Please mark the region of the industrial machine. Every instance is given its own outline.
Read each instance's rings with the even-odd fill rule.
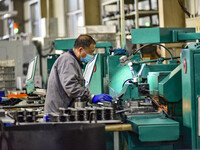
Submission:
[[[198,143],[199,138],[198,111],[198,70],[196,66],[198,63],[198,52],[199,44],[197,43],[190,44],[184,47],[181,54],[181,64],[177,59],[180,57],[173,57],[169,49],[160,43],[173,43],[194,41],[200,38],[199,34],[195,33],[195,29],[191,28],[149,28],[147,29],[136,29],[132,30],[132,43],[135,44],[154,44],[164,47],[170,54],[171,58],[159,58],[155,60],[143,61],[137,53],[132,54],[128,54],[115,50],[109,51],[105,51],[104,58],[105,61],[99,64],[96,64],[96,72],[100,66],[105,69],[104,74],[99,74],[99,81],[92,77],[91,86],[91,91],[92,93],[98,89],[100,81],[104,83],[103,90],[99,91],[99,93],[105,92],[113,96],[114,99],[115,117],[119,117],[125,123],[130,123],[132,126],[132,131],[126,131],[120,133],[125,137],[121,139],[121,143],[126,142],[128,149],[168,149],[199,148]],[[65,41],[59,41],[64,43],[63,44],[59,43],[59,49],[66,49],[70,44]],[[168,64],[163,64],[163,60],[168,60]],[[137,52],[143,48],[142,47],[135,52]],[[154,64],[148,65],[153,62],[156,62]],[[60,48],[62,44],[64,47]]]
[[[106,145],[106,149],[168,149],[200,149],[200,143],[199,114],[200,100],[199,96],[200,86],[200,71],[198,67],[200,52],[200,43],[194,41],[200,39],[200,33],[195,33],[195,29],[191,28],[150,28],[146,29],[132,29],[132,44],[146,44],[131,54],[122,49],[115,49],[113,50],[110,43],[97,43],[96,46],[98,55],[91,80],[90,85],[90,89],[92,94],[109,93],[113,98],[113,103],[103,103],[88,105],[84,104],[80,98],[76,100],[76,108],[60,108],[58,113],[45,116],[45,121],[38,118],[41,112],[34,112],[30,113],[28,110],[11,112],[6,116],[2,115],[0,116],[2,131],[1,130],[2,140],[7,139],[8,131],[12,131],[10,137],[15,136],[14,131],[23,128],[35,126],[34,128],[41,126],[48,126],[52,129],[53,128],[62,124],[64,129],[68,125],[70,126],[77,125],[80,130],[77,131],[81,133],[85,125],[91,125],[101,123],[95,129],[103,132],[104,124],[106,124],[106,131],[112,131],[111,134],[106,134],[106,138],[101,133],[100,140],[106,139]],[[160,46],[166,49],[170,53],[170,58],[160,58],[144,62],[138,53],[143,48],[151,44]],[[195,42],[184,46],[181,53],[181,57],[173,57],[169,49],[160,43],[169,43],[188,42],[190,41]],[[64,50],[72,49],[74,44],[75,39],[65,39],[61,40],[55,40],[55,49]],[[48,65],[49,72],[56,57],[48,60]],[[99,133],[89,132],[94,140]],[[120,124],[121,126],[117,128],[113,128],[113,124]],[[103,146],[99,149],[105,149],[105,143],[101,143]],[[112,129],[107,128],[108,124],[112,124]],[[162,63],[165,59],[169,62],[166,64]],[[92,144],[90,148],[97,149]],[[114,145],[112,139],[114,136]],[[52,124],[54,127],[50,127]],[[81,135],[86,136],[86,134]]]
[[[128,144],[128,149],[198,149],[199,147],[199,98],[198,87],[199,77],[198,75],[199,69],[197,68],[199,52],[199,43],[193,43],[189,44],[182,49],[181,56],[181,63],[178,64],[177,57],[174,58],[168,49],[159,43],[172,43],[192,41],[196,40],[200,38],[200,33],[195,33],[195,29],[191,28],[151,28],[147,29],[136,29],[132,30],[132,44],[156,44],[164,47],[170,54],[171,58],[158,58],[157,60],[143,61],[139,59],[130,60],[130,57],[121,57],[120,60],[111,55],[108,59],[110,94],[120,100],[121,104],[124,108],[116,113],[124,112],[125,122],[132,124],[132,132],[123,132]],[[161,63],[165,60],[169,60],[167,65]],[[148,65],[152,62],[156,62],[156,64]],[[120,63],[126,66],[119,66]],[[138,51],[142,49],[142,46]]]

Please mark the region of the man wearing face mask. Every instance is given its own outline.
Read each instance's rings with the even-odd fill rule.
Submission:
[[[106,94],[94,95],[91,94],[89,90],[85,87],[85,81],[83,77],[81,68],[83,67],[82,61],[86,63],[92,60],[94,56],[93,55],[93,54],[95,50],[95,46],[96,42],[95,41],[91,36],[87,35],[81,35],[76,39],[73,50],[70,50],[59,57],[54,64],[51,71],[48,81],[47,93],[46,97],[44,110],[46,114],[59,111],[58,110],[58,108],[62,107],[66,108],[68,107],[72,107],[75,99],[80,97],[85,100],[89,101],[91,103],[96,103],[100,101],[107,101],[112,102],[112,97]]]

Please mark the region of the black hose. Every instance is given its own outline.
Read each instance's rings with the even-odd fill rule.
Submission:
[[[145,47],[153,45],[157,45],[162,47],[166,49],[164,50],[167,50],[170,55],[171,59],[172,60],[173,60],[173,56],[169,49],[165,46],[161,44],[157,43],[153,43],[155,44],[147,44],[141,47],[134,52],[134,54],[135,54],[141,50]]]
[[[187,14],[188,17],[192,16],[191,15],[191,13],[187,11],[187,10],[183,5],[181,1],[182,0],[178,0],[178,2],[183,11]]]
[[[128,81],[134,80],[132,79],[128,79],[123,83],[122,87],[124,87],[125,83]]]

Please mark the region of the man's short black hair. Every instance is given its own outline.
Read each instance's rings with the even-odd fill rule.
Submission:
[[[87,48],[89,48],[91,44],[96,44],[95,40],[89,35],[85,34],[81,34],[75,41],[74,48],[76,49],[80,47]]]

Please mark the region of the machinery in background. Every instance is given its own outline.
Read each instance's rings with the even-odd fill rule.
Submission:
[[[18,41],[0,41],[1,49],[0,47],[1,52],[0,59],[1,62],[5,62],[8,60],[12,60],[12,67],[14,67],[13,70],[10,66],[9,68],[11,69],[10,73],[11,73],[9,76],[5,76],[6,80],[12,80],[13,83],[11,83],[7,85],[8,89],[6,90],[16,90],[16,85],[18,85],[21,83],[23,83],[23,79],[26,75],[27,74],[28,66],[30,60],[37,55],[37,51],[35,47],[29,40],[25,40],[21,41],[20,40]],[[36,75],[40,77],[37,78],[41,78],[40,75],[40,69],[39,64],[36,71]],[[10,63],[5,63],[4,66],[9,66]],[[13,75],[14,73],[14,77],[12,76],[11,75],[11,74]],[[10,75],[11,77],[9,78]],[[41,81],[40,83],[42,84]]]
[[[15,61],[13,60],[0,60],[0,91],[6,91],[6,92],[8,91],[15,90],[16,86],[15,77]]]
[[[91,92],[95,94],[103,93],[107,93],[113,96],[115,105],[115,115],[119,115],[122,121],[132,125],[132,132],[122,132],[126,140],[129,149],[170,149],[193,148],[199,148],[198,143],[199,136],[198,135],[198,88],[198,68],[194,66],[198,64],[198,54],[199,44],[195,43],[184,47],[182,51],[181,65],[177,59],[180,57],[173,57],[170,51],[159,43],[172,43],[192,41],[200,38],[199,34],[195,33],[195,28],[150,28],[146,29],[138,29],[132,30],[132,44],[139,44],[158,45],[164,47],[170,54],[171,58],[160,58],[153,60],[143,61],[138,54],[128,54],[123,50],[119,52],[118,50],[111,51],[112,55],[109,55],[109,51],[105,51],[104,58],[105,61],[95,64],[96,72],[104,68],[104,74],[98,73],[98,79],[92,77],[91,84]],[[55,41],[55,47],[64,50],[73,48],[70,39],[68,44],[66,40],[62,40],[58,41]],[[102,90],[95,93],[99,87],[99,81],[103,82]],[[163,64],[163,60],[168,60],[168,64]],[[137,52],[146,46],[143,46],[135,52]],[[155,63],[150,65],[148,64],[154,62]]]
[[[173,57],[170,51],[159,43],[172,43],[192,41],[200,39],[200,35],[192,28],[149,28],[147,29],[136,29],[132,30],[132,44],[147,44],[137,50],[132,54],[128,54],[125,50],[119,49],[112,50],[110,43],[97,43],[96,47],[102,51],[97,58],[90,84],[90,89],[93,94],[107,93],[113,96],[113,103],[102,103],[85,106],[80,98],[76,100],[77,107],[73,108],[60,108],[57,114],[50,114],[45,117],[46,123],[38,118],[40,113],[33,111],[28,113],[28,110],[9,112],[7,116],[2,113],[1,122],[3,140],[8,138],[6,136],[8,132],[17,139],[19,138],[13,133],[19,130],[29,128],[35,129],[39,127],[44,127],[53,126],[51,129],[61,125],[66,126],[76,126],[77,122],[85,125],[89,123],[119,123],[132,125],[126,130],[119,130],[120,128],[114,131],[120,131],[119,143],[115,141],[118,145],[116,149],[120,146],[124,148],[131,149],[196,149],[200,148],[199,129],[199,87],[200,83],[199,76],[200,71],[198,67],[200,52],[200,43],[192,43],[184,47],[180,57]],[[163,47],[169,52],[171,57],[167,58],[160,58],[144,62],[137,52],[149,44],[155,44]],[[73,48],[74,39],[55,40],[55,48],[64,51]],[[113,141],[109,141],[110,139],[108,134],[106,134],[106,149],[113,148]],[[80,128],[79,133],[85,133],[83,125]],[[48,67],[49,71],[53,64],[50,58],[51,63]],[[163,64],[163,60],[168,60],[168,64]],[[92,131],[87,133],[95,136]],[[176,59],[180,58],[181,63]],[[4,140],[2,145],[6,143]],[[102,142],[104,137],[101,137]],[[15,140],[13,143],[17,144]]]
[[[42,87],[45,88],[47,87],[48,74],[47,67],[47,60],[49,56],[49,55],[54,54],[55,54],[54,44],[54,40],[57,38],[54,37],[36,37],[32,39],[37,51],[38,56],[39,54],[38,62],[39,60],[38,66],[39,64],[39,69],[42,80]]]

